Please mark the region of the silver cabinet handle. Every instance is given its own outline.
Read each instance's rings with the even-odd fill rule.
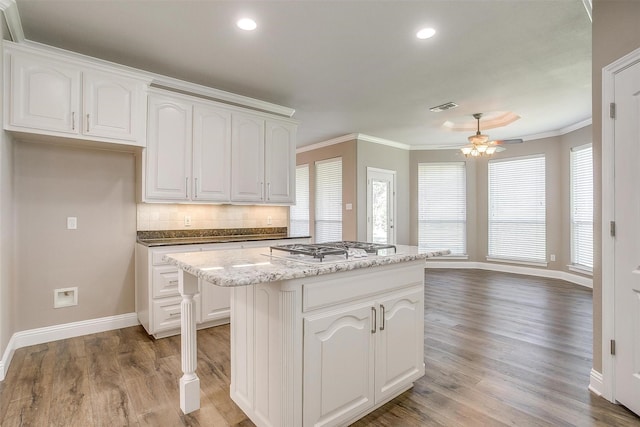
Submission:
[[[185,198],[188,199],[188,177],[185,177]]]
[[[264,182],[260,182],[261,190],[261,200],[264,200]]]
[[[72,112],[72,130],[75,130],[75,112]]]
[[[380,331],[384,331],[385,327],[385,309],[384,305],[380,304],[381,316],[381,322]]]
[[[198,196],[198,177],[194,178],[194,198],[197,198]]]
[[[86,131],[89,132],[90,130],[90,114],[87,114],[86,117]]]
[[[169,284],[173,285],[174,284],[178,284],[178,280],[176,279],[177,280],[173,280],[169,281]]]
[[[267,184],[267,200],[270,200],[271,192],[271,186],[270,182],[268,183]]]
[[[377,314],[376,309],[375,307],[371,307],[372,312],[373,324],[371,331],[372,335],[376,333],[377,325]]]

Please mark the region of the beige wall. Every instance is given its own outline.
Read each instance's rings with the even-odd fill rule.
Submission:
[[[20,309],[15,312],[15,331],[134,312],[134,248],[136,236],[135,165],[134,154],[15,141],[15,175],[17,279],[15,302]],[[78,286],[78,306],[53,309],[54,289]],[[78,218],[78,230],[66,230],[66,219],[70,215]]]
[[[357,240],[367,241],[367,193],[367,168],[370,167],[396,171],[396,213],[395,224],[397,244],[409,244],[410,240],[409,213],[409,206],[410,196],[409,189],[410,179],[408,167],[409,163],[410,151],[374,143],[358,140],[357,145],[357,204],[358,208],[357,221]]]
[[[342,195],[343,213],[342,211],[343,229],[343,240],[357,240],[357,214],[358,210],[357,195],[357,144],[356,140],[350,141],[300,153],[297,154],[297,165],[309,164],[309,186],[310,196],[315,194],[315,171],[314,162],[338,157],[342,157],[342,174],[343,180]],[[315,201],[313,196],[310,199],[310,232],[313,238],[314,233],[315,207]],[[353,210],[346,210],[345,207],[350,202],[353,206]]]
[[[595,202],[594,233],[594,258],[593,327],[594,331],[593,346],[593,368],[597,371],[602,372],[602,307],[601,303],[602,293],[601,257],[602,209],[602,173],[601,169],[602,145],[602,68],[634,50],[640,47],[640,1],[632,0],[593,0],[592,55],[592,102],[594,158],[594,198]]]
[[[591,143],[591,127],[588,126],[562,136],[530,141],[520,144],[509,145],[504,152],[496,154],[493,158],[499,159],[541,154],[545,155],[546,182],[547,260],[551,254],[556,255],[556,262],[548,262],[548,269],[568,271],[567,266],[570,262],[570,195],[569,154],[571,147]],[[412,151],[410,161],[411,179],[411,244],[417,244],[418,225],[417,214],[418,205],[417,174],[418,163],[429,162],[443,162],[466,161],[467,167],[467,250],[470,261],[486,262],[488,243],[488,163],[485,158],[467,160],[454,150],[435,150],[433,151]]]
[[[161,204],[137,204],[137,230],[178,230],[201,229],[274,227],[288,227],[289,206],[251,206],[217,205]],[[185,226],[184,217],[191,216],[191,226]]]
[[[13,319],[15,308],[14,298],[15,278],[14,253],[15,255],[14,220],[13,167],[13,143],[9,135],[3,131],[0,131],[0,359],[2,358],[10,338],[15,331],[15,327]],[[0,29],[0,48],[5,30]],[[0,70],[3,70],[2,58],[0,54]],[[3,117],[2,106],[0,102],[0,117]],[[0,75],[0,87],[2,87],[2,79]]]

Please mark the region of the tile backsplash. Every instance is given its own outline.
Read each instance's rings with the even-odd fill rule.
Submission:
[[[249,206],[227,205],[199,205],[177,204],[137,204],[137,231],[160,230],[175,230],[233,228],[276,227],[288,227],[289,206]],[[191,220],[191,226],[185,226],[185,216],[189,216]]]

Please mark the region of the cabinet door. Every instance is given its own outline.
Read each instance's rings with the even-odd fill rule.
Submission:
[[[114,76],[109,74],[92,71],[83,72],[83,98],[84,102],[82,132],[86,135],[132,141],[136,141],[141,137],[140,133],[141,125],[144,121],[140,108],[142,94],[143,90],[140,83],[134,80]]]
[[[146,166],[145,175],[146,199],[161,201],[190,200],[191,153],[192,127],[192,107],[190,103],[168,97],[153,94],[149,96],[148,133],[146,155]]]
[[[227,111],[218,108],[196,105],[194,109],[193,160],[193,200],[200,201],[228,202],[230,198],[231,152],[231,114]]]
[[[231,288],[218,286],[206,282],[200,281],[200,289],[202,308],[200,322],[205,322],[213,320],[225,319],[230,317],[230,308]]]
[[[379,316],[376,349],[376,367],[375,371],[376,403],[381,401],[395,393],[401,388],[424,375],[423,345],[424,339],[424,296],[422,290],[411,290],[396,293],[378,301],[377,307]]]
[[[16,126],[47,131],[62,132],[72,134],[79,134],[80,81],[81,74],[79,69],[48,60],[21,54],[12,54],[10,59],[11,63],[11,71],[10,124]]]
[[[266,203],[295,203],[295,175],[296,155],[295,151],[296,137],[296,125],[284,122],[268,120],[266,124],[265,147],[265,170],[266,192]]]
[[[304,322],[304,363],[306,375],[303,381],[303,425],[308,426],[341,425],[358,413],[374,405],[374,335],[371,330],[374,326],[373,303],[353,305],[343,310],[306,318]]]
[[[234,113],[232,119],[232,176],[231,185],[232,193],[230,198],[234,201],[246,201],[259,202],[264,200],[265,189],[264,174],[264,130],[265,122],[262,118],[248,114]]]

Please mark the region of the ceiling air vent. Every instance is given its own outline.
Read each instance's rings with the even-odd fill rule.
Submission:
[[[449,102],[430,108],[431,113],[432,112],[440,112],[452,109],[453,109],[459,106],[457,104],[453,102]]]

